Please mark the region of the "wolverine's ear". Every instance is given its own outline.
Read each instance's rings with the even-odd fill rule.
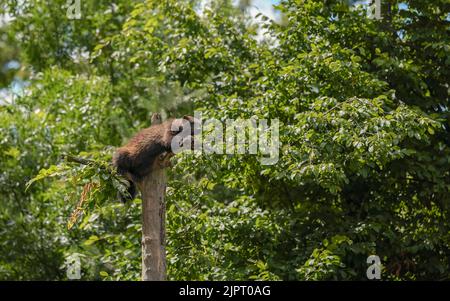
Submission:
[[[185,120],[189,121],[189,122],[191,125],[191,133],[195,135],[200,133],[201,131],[201,123],[202,125],[201,119],[198,119],[192,116],[186,115],[184,115],[183,118]]]
[[[162,123],[162,119],[161,114],[157,113],[153,113],[151,116],[151,125],[159,124]]]

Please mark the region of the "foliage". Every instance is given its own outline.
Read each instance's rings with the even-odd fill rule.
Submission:
[[[197,1],[149,0],[134,3],[97,1],[84,7],[82,20],[67,20],[62,0],[53,6],[37,1],[6,1],[0,8],[17,17],[5,28],[26,70],[29,87],[11,104],[0,104],[0,193],[3,199],[0,208],[0,279],[65,279],[64,257],[80,253],[84,279],[138,280],[140,272],[140,199],[124,205],[115,201],[116,190],[123,188],[112,172],[104,172],[113,150],[138,129],[147,125],[152,110],[175,116],[200,109],[205,117],[221,120],[243,118],[280,119],[280,158],[276,165],[262,165],[254,155],[182,154],[175,156],[167,193],[167,254],[169,279],[180,280],[329,280],[366,280],[367,256],[375,254],[381,257],[383,280],[449,280],[450,259],[449,205],[450,201],[450,126],[448,77],[450,60],[448,6],[444,0],[386,2],[381,20],[367,18],[365,10],[341,1],[289,0],[276,6],[283,15],[280,23],[261,16],[262,29],[248,23],[246,15],[227,1],[215,1],[200,12]],[[88,182],[95,186],[84,204],[91,206],[69,232],[66,226]],[[95,164],[79,165],[61,160],[63,153],[91,158]],[[26,183],[33,178],[37,181],[25,191]]]

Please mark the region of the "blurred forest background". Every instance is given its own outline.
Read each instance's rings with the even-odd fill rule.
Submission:
[[[81,19],[68,19],[66,0],[38,1],[0,0],[0,22],[0,280],[66,280],[65,261],[72,256],[80,256],[84,280],[140,280],[141,240],[140,199],[124,205],[116,200],[117,183],[101,169],[101,162],[110,160],[113,150],[138,130],[149,125],[150,112],[161,112],[166,116],[181,116],[197,110],[220,120],[253,117],[280,120],[280,161],[274,166],[262,166],[254,155],[214,155],[182,154],[175,156],[167,191],[167,255],[169,280],[365,280],[368,255],[379,255],[383,265],[382,280],[450,280],[450,126],[449,95],[450,37],[448,0],[381,0],[381,19],[368,16],[366,1],[328,0],[323,1],[295,0],[277,2],[274,16],[256,15],[253,1],[140,0],[81,1]],[[87,183],[93,185],[76,223],[68,230],[71,216]],[[89,158],[100,164],[84,166],[62,160],[63,153]],[[39,178],[26,191],[26,183],[35,177]]]

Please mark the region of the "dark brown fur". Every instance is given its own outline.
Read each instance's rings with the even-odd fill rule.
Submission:
[[[144,129],[137,133],[134,137],[130,139],[128,143],[118,149],[113,156],[113,166],[115,166],[120,174],[124,175],[130,182],[130,186],[128,190],[129,196],[121,196],[122,200],[125,201],[135,197],[136,191],[135,183],[140,181],[151,172],[154,162],[159,155],[172,152],[171,148],[171,144],[173,137],[181,132],[183,119],[189,121],[191,125],[191,134],[194,135],[194,118],[191,116],[185,116],[181,119],[175,119],[171,118],[160,124],[156,124]],[[175,122],[175,128],[178,130],[171,130],[172,122]]]

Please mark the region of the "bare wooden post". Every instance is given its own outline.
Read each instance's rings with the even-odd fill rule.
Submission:
[[[165,216],[166,212],[165,203],[165,196],[167,179],[164,168],[169,165],[170,154],[163,154],[156,159],[151,173],[147,176],[137,185],[142,195],[142,281],[159,281],[166,280],[166,266],[165,243]],[[152,124],[161,123],[161,118],[159,114],[153,114],[152,119]]]
[[[138,184],[140,190],[142,195],[142,268],[142,280],[146,281],[150,280],[166,280],[166,274],[165,241],[165,202],[166,180],[165,172],[163,168],[159,168],[154,170]]]

